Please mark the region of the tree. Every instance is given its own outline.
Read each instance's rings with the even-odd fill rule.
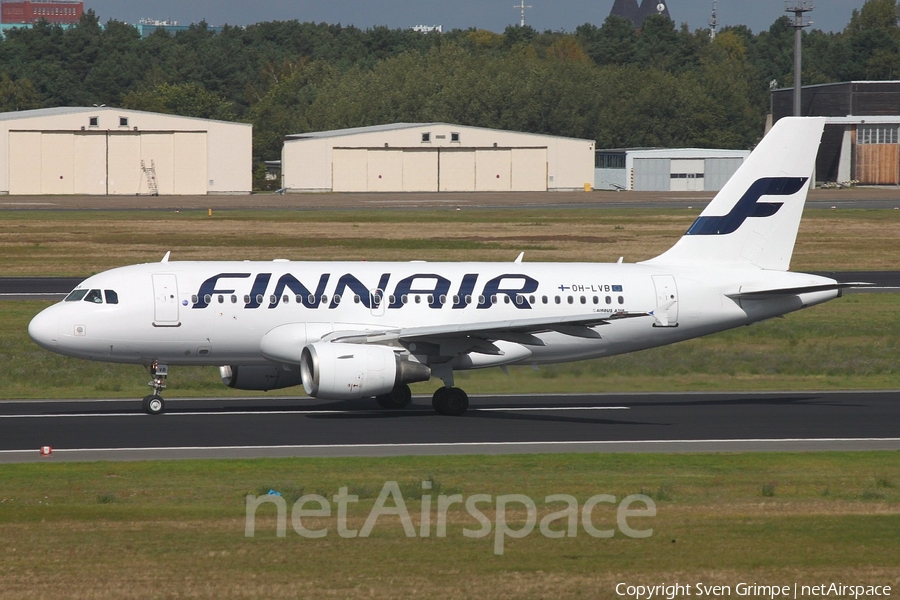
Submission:
[[[180,115],[181,116],[225,120],[232,120],[236,118],[234,107],[230,102],[218,95],[210,92],[201,86],[193,83],[179,84],[172,84],[164,83],[146,91],[137,91],[129,92],[123,99],[123,108]]]
[[[589,57],[598,65],[609,65],[613,64],[622,65],[634,62],[637,48],[637,33],[631,21],[625,18],[611,15],[605,21],[602,27],[598,29],[592,25],[585,24],[576,29],[576,35]]]
[[[40,98],[31,81],[27,79],[13,80],[7,73],[3,73],[0,77],[0,112],[5,112],[34,109],[41,107]]]

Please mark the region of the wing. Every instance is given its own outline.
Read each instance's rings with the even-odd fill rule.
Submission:
[[[618,320],[649,316],[651,314],[620,311],[604,311],[571,316],[514,319],[501,321],[401,328],[372,331],[336,331],[325,336],[322,340],[336,342],[374,344],[399,344],[409,348],[412,344],[432,344],[438,347],[436,354],[445,356],[473,352],[499,355],[503,352],[492,343],[501,340],[525,345],[540,346],[546,345],[536,334],[550,332],[557,332],[569,336],[592,339],[600,339],[602,335],[593,328]]]

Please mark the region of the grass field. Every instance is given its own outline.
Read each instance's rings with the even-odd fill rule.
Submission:
[[[708,455],[554,455],[387,458],[5,465],[0,470],[0,596],[4,598],[260,597],[485,598],[615,598],[615,584],[703,583],[735,586],[739,582],[786,585],[836,582],[900,586],[900,462],[896,452],[861,453]],[[538,521],[567,505],[544,502],[549,494],[572,494],[581,508],[589,497],[602,493],[614,495],[617,503],[629,494],[646,494],[656,503],[656,516],[631,518],[627,525],[653,534],[640,540],[617,533],[608,540],[587,535],[580,519],[575,537],[547,538],[537,528],[523,539],[504,538],[503,555],[494,554],[496,527],[484,538],[465,538],[462,529],[479,530],[479,522],[458,503],[448,510],[446,537],[436,537],[437,496],[487,494],[493,499],[479,508],[496,525],[495,498],[504,494],[523,494],[536,502]],[[245,495],[263,495],[271,489],[281,492],[289,510],[300,494],[317,493],[330,499],[343,487],[361,499],[348,510],[347,527],[360,530],[386,481],[397,481],[417,535],[407,538],[398,516],[380,516],[369,538],[342,538],[336,532],[336,512],[329,518],[304,518],[308,529],[329,528],[324,538],[312,539],[295,534],[288,516],[286,537],[276,537],[276,508],[268,503],[257,510],[255,537],[245,537]],[[420,537],[422,480],[432,480],[430,537]],[[616,527],[615,504],[600,504],[592,513],[592,523],[601,530]],[[524,505],[509,504],[507,526],[518,531],[526,525]],[[550,530],[566,530],[566,521],[556,519]]]
[[[621,255],[630,263],[660,254],[679,238],[698,214],[697,210],[606,209],[537,210],[474,210],[362,211],[218,211],[210,218],[205,211],[162,212],[116,211],[2,211],[0,221],[0,276],[89,275],[115,266],[160,260],[166,251],[172,251],[172,260],[267,260],[278,258],[297,260],[451,260],[511,261],[523,250],[527,261],[616,261]],[[801,225],[792,266],[793,270],[888,270],[896,267],[896,256],[885,249],[900,247],[900,210],[807,210]]]

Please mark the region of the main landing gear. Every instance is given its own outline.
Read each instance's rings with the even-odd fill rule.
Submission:
[[[409,386],[405,384],[401,384],[396,386],[388,393],[376,396],[376,400],[380,406],[386,409],[400,409],[409,405],[412,398],[412,394]]]
[[[168,373],[168,369],[167,365],[161,365],[154,361],[148,368],[152,378],[148,385],[153,388],[153,394],[144,397],[142,405],[144,411],[151,415],[158,415],[165,411],[165,402],[159,393],[167,387],[165,382]]]
[[[433,394],[432,405],[438,414],[446,416],[460,416],[466,412],[469,402],[467,394],[462,389],[455,387],[441,387]],[[388,393],[374,397],[376,401],[382,408],[394,410],[404,408],[410,404],[412,396],[409,386],[405,384],[401,384]]]
[[[442,387],[434,392],[432,402],[433,407],[438,414],[448,416],[459,416],[465,413],[468,407],[469,401],[467,394],[462,389],[455,387]]]

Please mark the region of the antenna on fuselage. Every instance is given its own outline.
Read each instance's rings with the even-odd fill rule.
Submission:
[[[167,263],[169,260],[169,256],[170,258],[171,251],[167,251],[166,253],[160,262],[163,263]]]

